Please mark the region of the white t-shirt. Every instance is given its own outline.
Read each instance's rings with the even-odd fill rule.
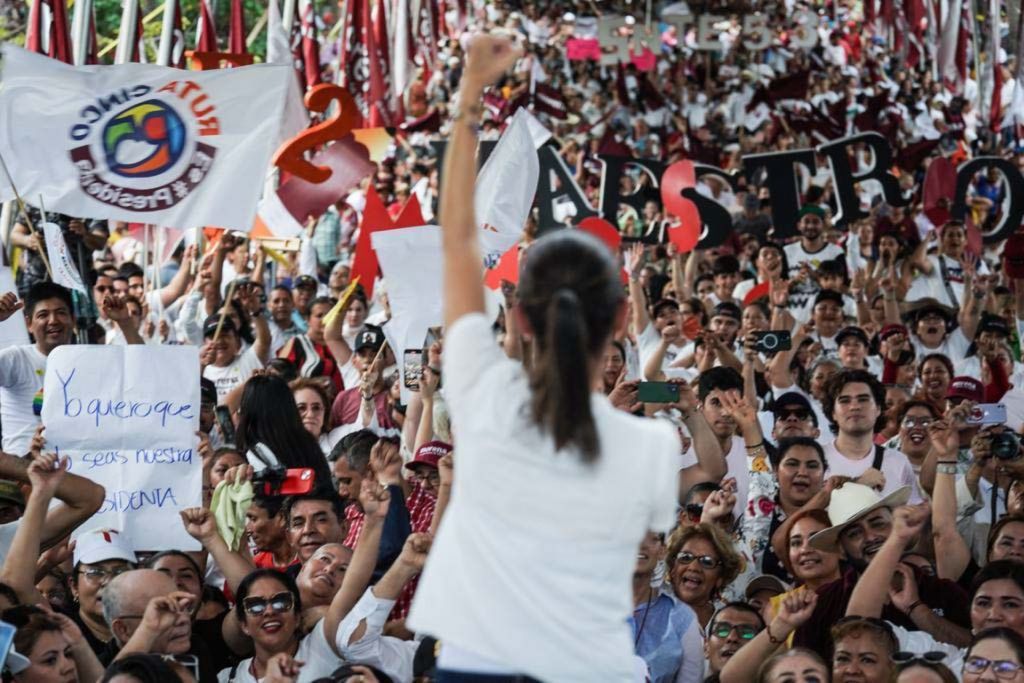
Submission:
[[[741,519],[747,502],[750,479],[749,470],[752,458],[748,455],[744,439],[739,436],[733,435],[730,450],[725,455],[728,471],[726,476],[735,478],[737,486],[734,514],[736,519]],[[695,448],[691,447],[682,457],[682,468],[690,467],[698,463]]]
[[[941,257],[946,265],[946,279],[944,279],[939,255],[933,254],[927,257],[932,267],[932,272],[928,276],[920,272],[914,279],[904,301],[910,302],[929,297],[934,298],[940,303],[958,309],[964,300],[964,284],[963,271],[960,262],[946,256]],[[977,271],[979,275],[986,275],[990,272],[984,260],[978,260]],[[951,302],[946,285],[947,278],[956,300]]]
[[[40,421],[39,415],[42,405],[46,358],[33,344],[10,346],[0,352],[0,421],[2,425],[4,452],[17,455],[25,455],[30,448],[31,440]],[[34,410],[37,402],[39,411]]]
[[[4,562],[11,545],[13,542],[14,536],[18,528],[20,520],[0,525],[0,565]],[[55,499],[53,502],[57,502]]]
[[[916,334],[911,335],[911,342],[915,351],[915,356],[919,362],[924,356],[935,353],[941,353],[956,364],[965,358],[971,342],[964,334],[959,326],[946,336],[937,348],[927,348]]]
[[[912,486],[910,504],[916,504],[923,500],[912,465],[906,455],[895,449],[885,448],[880,470],[885,477],[885,484],[881,492],[883,497],[904,486]],[[855,479],[871,468],[875,453],[874,449],[864,458],[856,460],[847,457],[838,451],[834,440],[823,447],[828,468],[824,476],[847,476]]]
[[[344,661],[333,651],[324,634],[324,622],[322,618],[317,623],[313,631],[300,640],[295,659],[304,662],[295,683],[309,683],[320,678],[329,677]],[[218,673],[218,683],[258,683],[264,679],[255,679],[251,671],[252,658],[247,658],[239,663],[235,669],[234,678],[231,678],[231,668],[226,668]],[[338,634],[342,633],[343,628],[339,627]]]
[[[654,353],[661,341],[661,335],[656,329],[652,321],[648,324],[637,338],[640,365],[639,369],[642,377],[647,362],[650,357]],[[669,346],[664,355],[662,363],[662,372],[667,371],[672,362],[680,355],[684,352],[684,348],[673,344]]]
[[[263,367],[263,363],[259,359],[254,349],[250,348],[239,354],[229,366],[221,367],[210,365],[204,369],[203,376],[215,383],[217,389],[218,403],[223,402],[229,393],[239,385],[247,381],[254,371]]]
[[[798,274],[800,265],[807,262],[812,271],[817,269],[822,262],[840,257],[845,257],[845,253],[842,248],[832,243],[828,243],[817,252],[809,252],[804,249],[801,242],[797,241],[789,244],[784,247],[791,278]],[[814,279],[799,283],[794,283],[790,290],[789,304],[791,313],[803,322],[806,318],[799,317],[806,314],[813,306],[813,301],[820,288]]]
[[[591,393],[591,405],[601,451],[594,462],[587,464],[574,452],[556,452],[551,436],[539,430],[529,417],[530,388],[522,364],[509,360],[494,342],[490,321],[481,313],[461,317],[447,332],[444,358],[445,396],[456,431],[461,466],[452,497],[420,581],[408,620],[410,628],[505,666],[509,671],[553,681],[629,680],[633,674],[633,641],[627,620],[633,608],[630,584],[638,545],[647,530],[665,531],[675,524],[679,438],[670,424],[631,416],[612,407],[605,396]]]

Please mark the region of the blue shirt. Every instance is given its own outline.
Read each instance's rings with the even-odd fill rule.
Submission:
[[[636,654],[643,658],[647,664],[652,683],[671,683],[682,665],[682,639],[685,632],[696,619],[695,612],[687,605],[661,592],[656,599],[649,604],[643,603],[636,607],[630,621],[636,646]]]

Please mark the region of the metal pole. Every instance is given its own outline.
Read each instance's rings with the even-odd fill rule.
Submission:
[[[140,38],[136,34],[136,28],[138,12],[138,5],[137,0],[125,0],[119,30],[115,59],[115,64],[124,64],[130,61],[132,50],[132,44]]]
[[[157,64],[161,66],[169,66],[171,61],[171,56],[174,44],[174,17],[177,6],[177,0],[165,0],[164,7],[160,39],[158,50]]]
[[[292,28],[294,23],[297,0],[284,0],[284,4],[282,10],[282,26],[285,33],[288,37],[290,45]]]
[[[84,65],[88,50],[89,32],[89,20],[92,10],[92,0],[76,0],[74,4],[72,22],[72,33],[73,65],[78,66]]]

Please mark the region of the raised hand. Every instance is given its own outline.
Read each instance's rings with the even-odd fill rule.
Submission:
[[[679,397],[674,406],[683,414],[684,418],[688,418],[696,410],[697,402],[696,394],[692,386],[687,381],[680,379],[675,380],[671,380],[673,384],[677,384],[679,388]]]
[[[615,408],[631,413],[640,409],[643,405],[637,401],[639,380],[631,381],[619,381],[608,396],[609,400]],[[625,377],[623,373],[620,377]]]
[[[523,54],[523,48],[506,35],[493,34],[480,34],[471,38],[467,52],[465,68],[462,76],[464,87],[483,89],[495,83],[504,73],[508,71]]]
[[[401,481],[401,470],[403,463],[398,444],[390,440],[380,438],[371,449],[370,456],[370,466],[380,482],[387,485],[399,485]]]
[[[10,318],[14,313],[23,308],[23,303],[18,299],[16,294],[12,292],[7,292],[0,299],[0,322]]]
[[[911,568],[904,564],[898,564],[894,572],[893,581],[889,589],[889,595],[892,602],[897,608],[911,616],[908,611],[919,601],[919,593],[915,576]]]
[[[642,243],[636,242],[629,247],[625,254],[625,265],[630,277],[634,279],[639,278],[645,259],[645,250]]]
[[[959,449],[959,435],[957,431],[951,427],[950,422],[946,419],[934,420],[929,426],[928,431],[932,446],[935,451],[939,460],[954,460],[957,458]]]
[[[879,470],[870,466],[861,476],[854,481],[879,491],[885,487],[886,479],[883,473]]]
[[[255,472],[253,466],[246,464],[230,467],[225,473],[223,481],[228,485],[241,484],[247,481],[252,481]]]
[[[716,523],[731,514],[734,508],[736,500],[736,495],[732,492],[724,490],[715,490],[709,495],[704,504],[701,519],[701,523]]]
[[[662,330],[662,340],[668,344],[678,344],[682,334],[680,328],[676,323],[672,323],[665,326]]]
[[[802,588],[791,592],[782,600],[776,620],[788,630],[792,631],[797,629],[809,620],[814,611],[818,597],[816,591]]]
[[[41,494],[51,499],[67,472],[68,457],[60,458],[55,454],[51,453],[44,453],[33,459],[27,469],[27,475],[32,488],[33,494]]]
[[[209,509],[200,507],[185,508],[180,513],[183,524],[187,533],[194,538],[200,541],[204,546],[218,534],[215,518]]]
[[[422,370],[422,374],[420,382],[420,391],[422,398],[429,399],[433,397],[440,383],[440,376],[433,371],[430,366],[424,366]]]
[[[432,542],[431,536],[425,533],[413,533],[407,538],[400,555],[398,561],[417,571],[421,571],[425,564]]]
[[[130,318],[127,302],[124,296],[112,295],[112,294],[104,297],[100,303],[100,310],[109,319],[119,324],[128,321]]]
[[[904,544],[908,543],[920,533],[930,516],[930,506],[927,502],[916,505],[907,505],[897,508],[893,513],[893,527],[892,534],[898,539],[904,542]]]
[[[378,519],[382,521],[387,515],[391,499],[388,487],[367,478],[362,481],[359,494],[359,502],[366,517]]]
[[[174,627],[181,612],[179,603],[175,598],[175,592],[166,596],[159,596],[151,599],[144,610],[140,626],[145,629],[156,638]]]
[[[758,424],[757,412],[750,402],[736,391],[728,391],[722,393],[722,401],[723,405],[730,413],[741,429],[753,427]]]
[[[787,280],[777,279],[771,281],[769,287],[769,297],[770,301],[773,306],[788,306],[790,282]]]

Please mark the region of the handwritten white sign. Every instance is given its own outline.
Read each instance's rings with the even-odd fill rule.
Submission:
[[[105,486],[105,501],[98,513],[79,529],[112,528],[120,530],[136,550],[199,550],[199,544],[186,534],[177,512],[201,504],[202,466],[197,452],[200,397],[198,348],[191,346],[116,346],[70,345],[58,347],[47,358],[42,419],[46,429],[47,448],[70,458],[70,471]]]

